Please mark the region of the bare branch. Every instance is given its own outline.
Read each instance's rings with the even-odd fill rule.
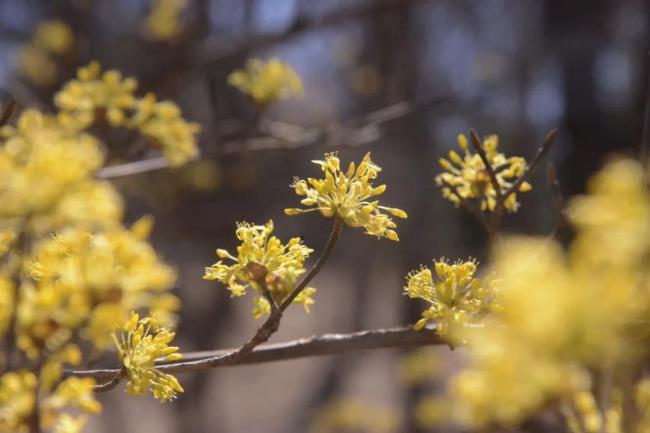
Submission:
[[[234,362],[221,364],[214,367],[258,364],[317,356],[336,355],[354,351],[381,349],[410,348],[447,344],[438,334],[435,327],[431,326],[416,332],[412,327],[399,327],[393,328],[361,331],[345,334],[325,334],[282,343],[260,345],[247,356]],[[206,369],[189,363],[218,357],[232,352],[232,350],[218,350],[187,353],[183,355],[183,361],[160,363],[158,368],[167,373],[182,373]],[[120,373],[120,369],[98,369],[96,370],[81,370],[65,372],[66,376],[93,377],[100,381],[110,380]]]
[[[646,100],[642,133],[640,147],[640,160],[645,163],[650,155],[650,68],[648,71],[648,77],[646,83],[647,88],[646,89]],[[645,59],[650,61],[650,51]]]
[[[552,129],[546,136],[543,143],[539,148],[536,154],[526,170],[521,177],[518,178],[506,191],[503,195],[502,199],[504,203],[508,196],[516,192],[524,181],[527,179],[550,150],[556,140],[558,133],[557,129]]]
[[[344,24],[364,17],[398,8],[417,1],[422,2],[426,0],[375,0],[373,1],[357,2],[352,6],[341,8],[328,13],[317,16],[299,15],[294,18],[292,22],[282,30],[254,35],[247,34],[242,40],[225,40],[221,37],[209,38],[191,54],[197,64],[201,67],[210,67],[216,62],[226,60],[252,51],[266,48],[289,40],[294,37],[309,31],[316,31],[330,26]]]
[[[342,123],[333,124],[319,128],[307,128],[275,121],[263,121],[261,126],[270,136],[249,138],[244,148],[240,138],[233,139],[222,146],[214,157],[236,154],[246,151],[261,151],[298,148],[321,145],[359,146],[371,143],[380,138],[381,134],[380,127],[384,124],[410,115],[418,111],[432,107],[448,100],[447,96],[429,98],[423,101],[403,101],[348,120]],[[100,179],[110,179],[169,168],[169,163],[163,156],[105,167],[98,171],[96,177]]]
[[[271,311],[268,318],[249,340],[237,349],[225,353],[221,352],[213,356],[194,360],[186,360],[172,365],[181,366],[186,371],[202,370],[239,363],[250,355],[257,346],[266,342],[278,329],[284,312],[292,302],[307,286],[320,270],[329,256],[341,232],[342,222],[337,216],[334,221],[330,235],[321,255],[315,264],[309,272],[279,307],[275,303],[267,288],[265,293],[271,303]],[[113,389],[125,376],[126,371],[123,369],[113,372],[109,380],[96,386],[94,390],[100,392]]]
[[[496,176],[495,170],[488,159],[484,149],[481,141],[477,133],[471,129],[470,134],[472,144],[475,150],[480,157],[484,165],[488,175],[491,183],[495,191],[497,203],[501,202],[502,191],[500,185]]]

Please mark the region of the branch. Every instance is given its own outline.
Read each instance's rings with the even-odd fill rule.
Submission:
[[[250,339],[237,349],[224,353],[218,353],[213,356],[189,361],[182,361],[172,365],[181,367],[186,371],[202,370],[239,363],[250,355],[257,346],[266,342],[278,329],[284,312],[292,302],[307,286],[320,270],[329,256],[341,232],[342,220],[335,217],[330,235],[321,255],[310,271],[283,302],[279,307],[278,307],[262,280],[263,292],[271,304],[271,311],[268,318]],[[127,371],[123,368],[114,372],[108,381],[100,384],[95,387],[96,392],[112,390],[126,375]],[[259,279],[266,277],[260,273]]]
[[[504,203],[508,196],[516,192],[524,181],[527,179],[537,166],[543,159],[552,147],[557,137],[558,133],[557,129],[552,129],[546,136],[542,144],[527,169],[505,192],[501,198]]]
[[[470,134],[472,144],[475,150],[481,159],[483,163],[489,177],[491,183],[495,191],[497,204],[501,202],[501,198],[502,194],[500,185],[496,176],[495,170],[492,166],[486,154],[481,141],[477,133],[471,129]]]
[[[339,25],[362,18],[366,16],[385,12],[395,8],[402,7],[410,3],[424,0],[377,0],[373,1],[358,2],[353,6],[341,8],[328,13],[317,16],[297,15],[289,25],[278,31],[264,33],[251,36],[247,34],[241,41],[225,40],[220,36],[208,39],[191,54],[196,64],[200,67],[208,67],[217,62],[226,60],[252,51],[266,48],[273,45],[287,41],[294,37],[309,31],[314,31],[335,25]]]
[[[318,128],[307,128],[275,121],[263,122],[263,126],[270,135],[266,137],[258,137],[250,139],[244,148],[240,138],[233,139],[221,146],[214,158],[251,151],[261,151],[285,149],[295,149],[308,146],[327,145],[336,145],[357,146],[369,144],[377,140],[381,135],[380,127],[384,124],[410,115],[418,111],[429,108],[447,101],[450,97],[440,96],[421,101],[404,101],[370,112],[358,117],[349,119],[343,123],[333,124]],[[100,179],[110,179],[148,172],[169,168],[169,162],[163,157],[157,157],[106,167],[97,172],[96,177]]]
[[[434,345],[444,345],[448,344],[438,335],[435,327],[428,327],[416,332],[412,327],[397,327],[387,329],[367,330],[346,334],[325,334],[282,343],[260,345],[256,348],[246,357],[235,362],[221,364],[214,367],[258,364],[317,356],[336,355],[354,351],[399,348],[413,348]],[[232,352],[232,350],[218,350],[212,351],[191,352],[183,355],[183,361],[160,363],[159,369],[167,373],[183,373],[206,369],[206,367],[197,368],[193,362],[219,357]],[[81,370],[65,372],[65,376],[92,377],[100,381],[110,380],[120,373],[120,369],[98,369],[96,370]]]
[[[650,66],[648,66],[648,78],[646,84],[647,88],[646,89],[647,94],[644,115],[643,126],[640,147],[640,160],[644,163],[646,163],[648,159],[650,151]],[[650,54],[649,52],[647,60],[650,59]]]

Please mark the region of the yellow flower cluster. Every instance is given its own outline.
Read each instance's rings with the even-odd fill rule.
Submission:
[[[313,211],[319,211],[323,216],[339,218],[351,227],[363,227],[369,235],[387,238],[394,241],[400,240],[397,234],[393,229],[397,226],[390,216],[381,212],[385,211],[398,218],[407,218],[407,214],[403,210],[379,205],[379,201],[371,199],[384,193],[387,185],[373,186],[372,181],[376,179],[381,168],[373,163],[368,152],[357,167],[352,161],[345,172],[341,170],[339,158],[334,154],[325,154],[324,160],[311,161],[320,166],[325,178],[320,179],[310,178],[304,180],[296,178],[292,186],[298,196],[304,196],[300,203],[309,209],[292,208],[284,210],[287,215],[296,215]]]
[[[318,410],[312,421],[309,433],[359,432],[388,433],[397,432],[399,419],[395,410],[391,407],[374,404],[355,399],[343,399],[333,401]]]
[[[26,44],[21,47],[18,55],[18,65],[23,75],[33,82],[38,85],[45,86],[52,84],[57,78],[57,68],[56,61],[50,56],[65,54],[71,50],[74,43],[74,34],[68,25],[61,21],[55,20],[41,22],[34,31],[31,42]]]
[[[134,94],[137,88],[137,81],[133,78],[123,78],[121,72],[110,70],[103,73],[98,62],[92,62],[87,66],[80,68],[77,73],[77,79],[69,81],[55,96],[54,100],[56,107],[60,110],[59,119],[62,124],[78,130],[82,130],[88,127],[95,121],[106,121],[112,126],[123,126],[127,119],[127,112],[135,106],[136,98]]]
[[[265,61],[258,59],[252,59],[248,61],[245,70],[237,70],[231,73],[228,78],[228,83],[251,97],[259,106],[265,106],[275,102],[303,94],[303,87],[300,78],[291,66],[275,58]]]
[[[107,122],[110,126],[127,128],[136,130],[146,137],[154,148],[161,148],[164,155],[173,166],[178,166],[197,156],[196,135],[200,129],[198,124],[185,121],[178,106],[169,101],[157,101],[153,94],[148,94],[141,98],[136,98],[137,81],[133,78],[125,78],[117,71],[111,70],[103,72],[96,61],[78,71],[77,79],[71,81],[59,92],[55,96],[55,104],[59,108],[58,121],[72,130],[83,130],[97,122]]]
[[[120,228],[93,233],[77,228],[69,228],[61,231],[54,237],[40,241],[35,247],[33,255],[26,264],[30,278],[20,288],[22,299],[18,317],[18,345],[31,357],[37,356],[44,347],[53,352],[63,342],[67,341],[75,330],[97,348],[104,350],[111,345],[110,334],[116,325],[125,321],[130,310],[146,307],[161,320],[171,321],[173,311],[179,307],[179,301],[168,292],[175,280],[175,272],[160,261],[152,247],[144,238],[148,231],[141,226],[147,221],[141,221],[131,231]]]
[[[297,283],[299,278],[305,271],[304,265],[305,261],[313,251],[302,243],[301,239],[297,237],[291,238],[285,245],[275,236],[271,236],[274,226],[272,221],[268,221],[265,225],[255,225],[247,223],[239,223],[236,232],[236,237],[242,242],[237,248],[237,255],[234,256],[224,249],[217,249],[216,253],[220,260],[205,270],[204,280],[216,280],[227,285],[233,296],[243,296],[248,286],[257,292],[253,314],[256,319],[270,312],[271,305],[264,295],[266,288],[276,303],[281,304],[293,290]],[[317,291],[312,288],[306,288],[296,298],[293,302],[304,305],[305,310],[309,311],[309,307],[313,302],[312,295]],[[228,265],[222,260],[231,260],[233,264]]]
[[[598,433],[604,431],[608,433],[624,433],[622,416],[623,410],[622,394],[620,389],[614,389],[608,406],[603,411],[599,408],[598,403],[593,393],[589,391],[580,391],[565,399],[561,407],[561,411],[566,422],[569,432],[574,433]],[[637,392],[634,399],[634,403],[637,407],[642,418],[647,418],[649,414],[641,404],[640,393]],[[642,426],[634,431],[638,433],[646,433]],[[643,382],[636,388],[639,390]]]
[[[43,386],[42,378],[30,371],[24,370],[9,372],[0,377],[0,432],[27,433],[30,429],[33,411],[38,407],[39,413],[39,429],[51,431],[55,433],[80,433],[86,421],[86,417],[77,413],[82,412],[95,415],[101,411],[101,405],[94,399],[93,390],[95,383],[93,379],[72,377],[61,381],[53,390]],[[73,411],[78,415],[72,416],[69,411]]]
[[[411,271],[407,276],[407,284],[404,292],[411,298],[421,299],[432,305],[422,313],[422,318],[415,324],[415,329],[420,330],[430,321],[438,321],[437,331],[441,335],[447,335],[451,327],[471,323],[494,308],[496,297],[496,291],[490,278],[482,280],[475,277],[477,269],[477,263],[473,260],[450,263],[443,259],[434,261],[434,268],[436,275],[435,282],[430,268],[422,266],[419,270]]]
[[[180,300],[169,293],[176,278],[175,271],[162,262],[147,240],[152,224],[151,218],[141,218],[129,230],[122,225],[123,203],[121,196],[110,183],[96,180],[95,173],[105,162],[105,148],[86,130],[94,121],[105,120],[107,125],[139,129],[145,136],[156,138],[173,165],[195,155],[194,138],[197,128],[183,121],[177,108],[169,102],[157,102],[150,96],[140,99],[134,98],[135,80],[122,78],[117,72],[110,71],[100,76],[99,66],[94,64],[79,71],[79,80],[71,83],[56,97],[60,111],[55,115],[46,115],[35,110],[24,110],[13,125],[0,128],[0,256],[0,332],[5,343],[0,363],[0,432],[33,432],[34,419],[39,419],[41,430],[56,433],[80,432],[87,419],[78,412],[97,413],[101,407],[93,398],[94,380],[62,377],[65,365],[78,365],[85,358],[112,348],[112,331],[128,319],[129,311],[136,310],[150,314],[158,324],[173,325]],[[159,356],[173,336],[172,332],[155,329],[155,337],[140,336],[144,344],[155,344],[153,351],[141,345],[123,347],[135,351],[122,353],[134,369],[128,373],[133,377],[132,392],[140,391],[144,380],[152,380],[144,356]],[[181,386],[165,376],[157,376],[150,386],[157,398],[170,399]],[[132,332],[144,332],[136,326]]]
[[[188,0],[154,0],[150,12],[145,21],[145,31],[147,36],[153,40],[164,41],[171,40],[178,37],[182,30],[182,25],[180,19],[183,9],[187,6]]]
[[[148,389],[155,398],[164,402],[175,399],[178,393],[182,393],[183,389],[177,379],[172,375],[161,372],[155,365],[156,360],[174,361],[182,358],[176,346],[168,346],[176,334],[160,326],[154,319],[150,318],[141,319],[137,313],[131,313],[129,320],[124,324],[118,333],[112,334],[118,348],[120,359],[128,377],[127,392],[132,395],[144,395]]]
[[[169,101],[163,101],[157,102],[154,94],[148,94],[137,102],[135,114],[129,123],[130,127],[137,128],[139,132],[149,139],[152,146],[161,148],[163,154],[172,166],[178,166],[198,156],[198,149],[194,138],[200,129],[198,124],[185,121],[178,106]]]
[[[569,395],[577,395],[579,408],[591,428],[605,422],[605,417],[598,421],[589,408],[593,406],[584,392],[590,390],[590,372],[611,371],[616,381],[618,369],[629,370],[648,354],[647,345],[639,342],[648,337],[646,319],[650,313],[650,280],[649,276],[650,238],[647,227],[650,220],[650,198],[644,170],[640,164],[629,160],[617,160],[608,164],[589,184],[589,195],[570,201],[568,212],[577,234],[567,253],[557,244],[548,240],[517,238],[504,241],[494,255],[494,269],[499,278],[499,312],[483,320],[483,327],[462,330],[459,337],[468,342],[471,366],[453,378],[450,385],[452,415],[460,422],[475,426],[497,423],[513,426],[553,400]],[[617,417],[613,411],[608,423]],[[610,388],[618,387],[615,381]]]
[[[0,218],[14,218],[48,211],[70,188],[91,176],[96,169],[103,163],[103,156],[97,140],[90,135],[68,130],[60,126],[54,119],[34,110],[25,110],[20,116],[15,127],[7,125],[0,130],[2,140],[0,147],[0,200],[4,204],[0,210]]]
[[[486,167],[479,154],[470,152],[467,139],[464,135],[458,135],[458,144],[463,153],[463,157],[453,150],[449,154],[449,160],[442,157],[439,161],[444,171],[435,178],[436,184],[442,188],[443,196],[458,206],[461,200],[480,200],[480,210],[495,210],[497,194],[495,189],[490,180]],[[496,174],[496,178],[500,188],[500,192],[504,193],[526,170],[526,161],[521,157],[507,157],[498,151],[498,135],[492,135],[483,140],[482,145],[489,163]],[[507,197],[503,205],[508,212],[516,212],[519,206],[515,192]],[[523,182],[519,188],[519,192],[525,192],[533,189],[529,183]]]

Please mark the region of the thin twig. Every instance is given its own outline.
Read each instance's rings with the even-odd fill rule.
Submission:
[[[320,128],[305,128],[294,125],[289,125],[278,122],[267,122],[266,126],[270,129],[271,136],[250,138],[243,148],[241,138],[235,138],[221,146],[214,158],[251,151],[285,150],[320,145],[357,146],[364,145],[374,142],[381,136],[380,127],[384,124],[410,115],[417,111],[429,108],[449,100],[446,96],[430,98],[422,101],[403,101],[348,120],[344,122],[330,125]],[[97,171],[96,177],[102,179],[110,179],[159,170],[169,168],[169,162],[163,157],[156,157],[107,167]],[[280,129],[283,134],[273,134]]]
[[[309,31],[314,31],[335,25],[340,25],[368,16],[404,6],[417,1],[423,2],[427,0],[376,0],[372,1],[357,2],[348,7],[340,8],[319,16],[297,15],[290,24],[281,30],[254,35],[247,34],[242,40],[225,40],[221,37],[209,38],[190,55],[196,60],[192,62],[204,68],[212,66],[216,62],[223,61],[237,56],[284,42]]]
[[[557,175],[556,165],[551,162],[547,163],[547,180],[552,193],[553,205],[555,211],[556,217],[555,227],[551,236],[554,237],[562,227],[566,226],[567,224],[564,208],[565,206],[560,184]]]
[[[443,187],[448,188],[453,195],[455,195],[458,200],[460,205],[475,217],[481,224],[488,233],[490,229],[488,221],[486,221],[485,216],[479,209],[470,202],[461,196],[458,191],[457,187],[443,180],[441,180]]]
[[[527,180],[530,175],[550,150],[556,140],[558,133],[557,129],[552,129],[546,136],[533,159],[524,173],[507,189],[502,198],[503,202],[512,194],[517,192],[522,183]]]
[[[399,348],[413,348],[434,345],[448,345],[439,335],[434,326],[430,326],[416,332],[412,327],[399,327],[393,328],[361,331],[343,334],[325,334],[282,343],[260,345],[247,356],[235,362],[217,365],[217,367],[258,364],[318,356],[336,355],[354,351]],[[158,367],[161,371],[174,374],[206,369],[206,367],[197,368],[197,365],[186,365],[190,362],[216,358],[232,352],[232,350],[218,350],[195,352],[184,354],[182,361],[172,362],[161,362]],[[70,371],[66,372],[65,376],[93,377],[100,381],[110,380],[120,373],[120,369],[97,369]]]
[[[4,126],[9,120],[14,112],[14,111],[16,107],[16,100],[13,98],[11,98],[3,109],[2,113],[0,116],[0,126]]]
[[[646,84],[647,88],[646,89],[646,101],[644,115],[643,127],[641,140],[640,147],[640,160],[645,163],[648,159],[650,150],[650,65],[647,66],[648,70],[648,76]],[[649,53],[645,60],[650,60],[650,53]]]
[[[495,191],[497,204],[501,201],[502,191],[495,172],[490,162],[484,149],[481,141],[477,133],[471,129],[470,134],[472,144],[475,150],[480,157],[485,167],[485,169],[489,177],[491,183]]]
[[[342,221],[337,215],[334,219],[334,223],[327,242],[321,255],[309,272],[301,282],[284,301],[280,304],[280,311],[284,312],[295,299],[308,285],[320,270],[333,250],[334,246],[340,235],[342,227]]]

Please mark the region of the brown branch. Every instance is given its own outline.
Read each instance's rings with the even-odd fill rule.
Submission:
[[[550,150],[556,140],[558,133],[557,129],[552,129],[546,136],[542,144],[539,148],[536,154],[526,170],[505,192],[502,197],[502,201],[505,202],[509,195],[516,193],[521,185],[530,175]]]
[[[224,40],[221,36],[208,39],[190,55],[195,59],[194,63],[204,68],[212,65],[216,62],[227,60],[252,51],[266,48],[270,46],[284,42],[309,31],[315,31],[335,25],[340,25],[371,15],[385,12],[397,8],[403,7],[407,4],[426,0],[376,0],[372,1],[357,2],[352,6],[341,8],[328,13],[317,16],[297,15],[290,24],[281,30],[254,35],[246,34],[243,40]]]
[[[565,205],[555,165],[550,161],[547,166],[547,179],[553,198],[553,205],[556,216],[556,222],[551,237],[555,237],[561,228],[567,226],[567,219],[564,210]]]
[[[400,348],[413,348],[434,345],[448,345],[438,334],[435,327],[431,326],[416,332],[412,327],[401,327],[372,330],[367,330],[344,334],[325,334],[282,343],[260,345],[244,358],[228,363],[223,363],[212,367],[220,367],[258,364],[318,356],[337,355],[349,352],[366,350]],[[184,354],[182,361],[172,362],[162,362],[158,365],[160,370],[172,374],[203,370],[211,367],[190,363],[219,357],[232,353],[232,350],[216,350],[195,352]],[[100,381],[110,380],[120,373],[120,369],[97,369],[95,370],[81,370],[65,372],[66,376],[93,377]]]
[[[279,308],[281,313],[285,311],[288,307],[295,299],[307,286],[313,279],[320,270],[333,250],[334,246],[340,235],[342,227],[342,221],[338,216],[334,216],[334,223],[327,242],[321,255],[315,264],[304,278],[286,299],[281,304]]]
[[[481,224],[489,234],[490,228],[489,223],[486,219],[484,214],[475,206],[469,201],[462,197],[458,191],[457,187],[441,179],[441,182],[444,187],[448,188],[453,195],[459,200],[459,204],[476,218]]]
[[[502,191],[496,175],[495,170],[492,166],[483,147],[481,140],[478,135],[474,130],[470,130],[470,135],[472,144],[475,150],[481,159],[485,167],[485,169],[489,177],[491,183],[495,191],[497,204],[501,201]]]
[[[271,304],[271,311],[268,318],[250,339],[237,349],[225,353],[221,352],[213,356],[201,359],[181,361],[174,365],[182,365],[185,371],[201,370],[240,363],[258,346],[266,342],[277,331],[284,312],[292,302],[307,286],[320,270],[329,256],[340,234],[342,222],[339,218],[335,217],[330,235],[321,255],[310,271],[278,308],[273,298],[265,287],[265,283],[262,283],[264,295],[268,297]],[[113,389],[125,376],[126,371],[114,371],[109,381],[96,386],[95,390],[99,392]],[[265,276],[259,276],[260,280]]]
[[[263,126],[267,129],[269,136],[250,138],[244,148],[240,137],[226,142],[217,152],[214,158],[252,151],[285,150],[320,145],[359,146],[368,144],[377,140],[381,135],[380,127],[384,124],[410,115],[418,111],[432,107],[448,100],[447,96],[429,98],[422,101],[403,101],[365,114],[338,124],[333,124],[318,128],[308,128],[271,121],[263,122]],[[169,162],[163,157],[155,157],[137,161],[105,167],[97,172],[96,177],[100,179],[110,179],[169,168]]]
[[[644,115],[643,126],[639,153],[640,159],[644,164],[648,159],[650,151],[650,65],[647,65],[648,71],[647,70],[648,75],[646,83],[646,101]],[[650,51],[646,57],[646,61],[650,60]]]

